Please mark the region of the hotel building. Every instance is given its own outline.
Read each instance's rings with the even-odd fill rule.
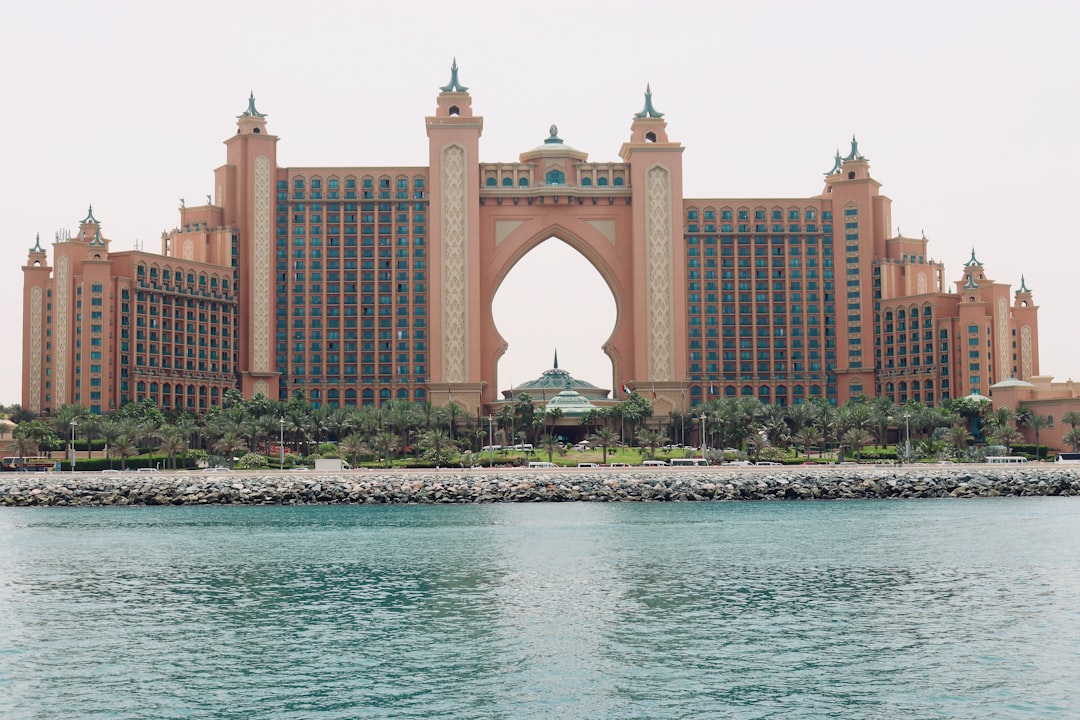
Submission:
[[[616,398],[628,387],[652,397],[658,415],[690,409],[711,397],[749,397],[788,405],[819,397],[838,404],[859,395],[932,403],[972,393],[988,394],[994,382],[1038,376],[1037,310],[1023,281],[1017,291],[992,280],[974,253],[950,285],[943,264],[929,259],[927,239],[893,235],[889,204],[855,140],[805,198],[685,198],[682,187],[682,145],[668,138],[666,122],[647,92],[614,161],[595,162],[564,142],[554,125],[539,145],[509,162],[480,162],[482,123],[455,65],[426,123],[430,161],[421,167],[282,167],[277,162],[278,141],[251,97],[226,144],[225,163],[214,171],[215,193],[204,205],[180,207],[180,226],[161,237],[160,252],[115,251],[92,210],[74,231],[56,235],[50,261],[39,241],[30,249],[24,271],[23,407],[45,414],[68,402],[103,413],[140,400],[205,413],[230,388],[282,400],[299,393],[317,406],[377,405],[391,398],[453,402],[484,413],[498,397],[497,362],[508,347],[492,321],[491,303],[507,272],[536,245],[554,236],[574,247],[598,270],[617,303],[617,325],[601,347],[611,360]]]

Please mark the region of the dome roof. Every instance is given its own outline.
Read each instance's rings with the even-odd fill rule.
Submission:
[[[570,389],[566,389],[562,391],[546,405],[545,412],[557,408],[561,411],[562,417],[581,417],[598,408],[582,395],[574,390]]]

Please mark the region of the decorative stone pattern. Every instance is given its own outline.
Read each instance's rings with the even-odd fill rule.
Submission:
[[[924,272],[920,272],[917,276],[917,294],[926,294],[928,288],[927,277]]]
[[[257,380],[253,386],[253,391],[254,395],[262,395],[268,398],[270,397],[269,392],[269,384],[264,380]]]
[[[444,382],[459,383],[467,381],[467,243],[468,235],[466,150],[459,145],[449,145],[442,150],[441,175],[441,186],[443,193],[441,213],[442,233],[443,378]]]
[[[646,291],[649,370],[648,381],[673,381],[673,342],[671,202],[671,183],[669,169],[656,165],[648,170],[646,176],[645,242]]]
[[[1011,359],[1009,351],[1009,343],[1008,322],[1009,318],[1008,307],[1005,298],[998,298],[997,306],[998,338],[998,361],[999,365],[998,376],[998,381],[1003,380],[1012,376],[1011,367]]]
[[[1033,365],[1033,334],[1031,326],[1026,325],[1021,327],[1020,333],[1021,347],[1021,379],[1026,381],[1035,373]]]
[[[55,308],[54,315],[56,322],[54,333],[55,340],[54,349],[55,387],[53,395],[54,399],[53,405],[57,407],[68,402],[67,387],[68,344],[67,340],[69,316],[69,260],[66,256],[62,256],[57,259],[55,275]]]
[[[29,410],[35,413],[40,413],[42,408],[41,386],[42,364],[42,337],[43,333],[42,320],[43,290],[39,287],[33,287],[30,292],[30,324],[29,333],[30,337],[29,358]]]
[[[252,318],[252,371],[257,372],[270,372],[269,350],[270,321],[270,268],[271,252],[270,192],[271,186],[269,157],[261,155],[256,157],[254,165],[254,186],[252,295],[253,299]]]
[[[194,241],[190,238],[186,238],[184,242],[183,249],[183,257],[185,260],[192,261],[194,260]]]

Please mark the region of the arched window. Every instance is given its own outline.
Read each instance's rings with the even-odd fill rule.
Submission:
[[[565,173],[559,170],[551,170],[546,173],[545,180],[546,184],[551,185],[565,185]]]
[[[502,187],[513,187],[513,181],[512,177],[508,176],[504,176],[502,180]]]
[[[621,186],[625,185],[624,178],[620,177],[616,177],[614,180],[614,186]]]
[[[485,183],[487,187],[496,187],[496,179],[494,176],[490,176],[486,179]]]
[[[600,186],[608,186],[609,182],[607,177],[606,176],[602,176],[598,178],[597,185]]]
[[[519,177],[518,182],[518,187],[528,187],[529,183],[528,177],[523,175],[523,176]]]
[[[592,181],[591,177],[586,176],[582,178],[581,183],[582,187],[587,187],[592,186]]]

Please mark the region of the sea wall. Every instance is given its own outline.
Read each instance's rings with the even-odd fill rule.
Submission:
[[[531,469],[447,469],[431,471],[260,472],[204,473],[199,472],[102,474],[60,473],[7,473],[0,475],[0,506],[218,505],[343,504],[426,504],[449,503],[793,500],[1080,495],[1080,466],[1035,465],[1024,467],[958,465],[954,466],[860,467],[745,467],[625,469],[603,468],[545,470]]]

